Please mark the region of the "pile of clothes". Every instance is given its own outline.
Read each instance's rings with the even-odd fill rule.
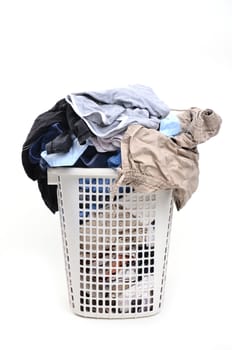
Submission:
[[[151,88],[141,85],[133,85],[125,88],[113,89],[100,92],[87,92],[70,94],[64,99],[57,102],[54,107],[36,118],[23,146],[22,153],[22,161],[26,174],[33,180],[37,181],[43,200],[50,210],[54,212],[58,211],[56,185],[47,185],[47,168],[65,166],[70,167],[117,168],[119,173],[115,183],[116,188],[122,185],[129,185],[139,192],[150,192],[160,189],[173,189],[174,200],[178,210],[182,208],[197,188],[199,174],[197,145],[216,135],[220,129],[221,121],[220,116],[210,109],[202,110],[198,108],[192,108],[179,112],[171,111],[169,107],[157,97]]]
[[[218,133],[222,121],[219,115],[210,109],[202,110],[196,107],[180,111],[174,111],[158,98],[151,88],[140,85],[135,85],[125,88],[115,89],[99,92],[88,92],[71,94],[56,103],[54,107],[36,118],[23,146],[22,153],[22,161],[26,174],[33,180],[37,181],[43,200],[52,213],[58,211],[57,196],[57,186],[47,184],[47,169],[51,167],[116,168],[119,174],[112,185],[111,179],[102,178],[92,179],[84,178],[78,180],[79,245],[80,310],[84,312],[117,313],[139,313],[153,311],[154,304],[155,238],[156,223],[155,216],[155,191],[159,189],[172,189],[174,201],[178,210],[183,207],[197,188],[199,174],[197,145],[206,141]],[[142,200],[143,205],[139,210],[137,206],[139,202],[137,196],[141,191],[149,197],[149,213],[147,217],[146,201]],[[136,208],[130,207],[132,203],[136,203]]]

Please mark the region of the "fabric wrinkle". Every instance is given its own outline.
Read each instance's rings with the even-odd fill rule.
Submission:
[[[169,137],[156,130],[146,128],[140,125],[130,125],[127,130],[121,143],[122,163],[120,174],[116,182],[121,179],[120,184],[130,184],[139,192],[147,192],[154,191],[158,189],[173,189],[175,203],[178,211],[184,206],[198,187],[199,169],[198,163],[199,157],[197,145],[206,141],[217,134],[221,125],[221,117],[211,110],[202,110],[198,108],[191,108],[178,115],[182,126],[183,131],[175,136]]]

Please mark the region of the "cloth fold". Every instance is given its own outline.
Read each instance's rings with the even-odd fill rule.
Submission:
[[[197,145],[206,141],[217,134],[221,125],[221,120],[220,116],[211,110],[202,110],[198,108],[191,108],[178,116],[181,122],[183,132],[174,137],[169,137],[156,130],[146,128],[140,125],[130,125],[124,135],[121,145],[121,150],[122,164],[115,186],[124,185],[130,185],[134,187],[135,191],[142,192],[151,192],[160,189],[174,189],[173,193],[176,206],[178,210],[182,208],[196,190],[198,186],[199,170],[198,163],[199,157]]]
[[[99,138],[105,138],[103,147],[101,141],[93,140],[97,146],[99,151],[105,150],[105,145],[107,142],[112,151],[118,147],[117,139],[122,137],[122,133],[124,133],[129,125],[134,124],[139,124],[149,128],[159,129],[160,121],[161,119],[166,117],[170,111],[168,106],[160,100],[150,87],[139,85],[132,85],[125,88],[112,89],[100,92],[94,92],[70,94],[66,97],[66,101],[70,104],[78,116],[83,120],[94,135]],[[115,148],[112,148],[112,139],[116,138],[116,143]]]
[[[58,210],[56,194],[56,186],[47,185],[47,166],[103,167],[117,167],[121,164],[117,180],[113,187],[113,195],[120,185],[132,185],[137,192],[148,192],[160,189],[173,189],[175,202],[178,209],[182,208],[197,188],[199,174],[197,145],[206,141],[218,133],[221,123],[221,118],[211,109],[202,110],[196,107],[188,109],[171,111],[165,103],[161,101],[150,87],[139,85],[131,85],[125,88],[114,89],[98,92],[87,92],[71,94],[57,102],[51,109],[36,118],[22,148],[22,164],[27,175],[33,180],[37,180],[42,197],[47,206],[54,212]],[[72,142],[75,136],[77,141]]]

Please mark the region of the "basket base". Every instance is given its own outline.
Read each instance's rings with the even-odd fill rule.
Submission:
[[[85,318],[100,319],[111,320],[115,319],[119,320],[126,319],[134,319],[151,317],[155,316],[159,314],[161,310],[161,308],[159,308],[159,309],[153,312],[143,313],[134,315],[132,314],[118,314],[106,315],[99,314],[99,315],[87,313],[80,312],[73,310],[72,311],[74,315]]]

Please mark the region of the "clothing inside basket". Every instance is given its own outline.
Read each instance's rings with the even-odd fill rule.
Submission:
[[[129,313],[153,311],[154,296],[155,250],[155,194],[145,196],[141,198],[141,206],[138,210],[138,197],[136,193],[130,193],[126,193],[115,201],[109,203],[105,202],[102,210],[93,210],[89,213],[89,217],[85,218],[79,228],[80,252],[80,308],[83,312],[86,308],[94,312],[102,308],[102,312],[107,313]]]

